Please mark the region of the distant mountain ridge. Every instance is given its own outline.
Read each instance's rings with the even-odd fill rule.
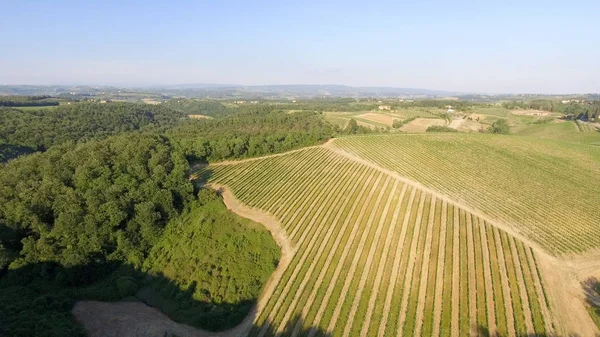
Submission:
[[[131,87],[72,85],[0,85],[0,95],[56,95],[72,93],[83,94],[99,94],[105,92],[127,91],[132,92],[157,92],[168,95],[193,96],[209,96],[215,98],[246,98],[254,97],[275,98],[292,97],[307,98],[330,97],[441,97],[457,95],[461,93],[447,91],[412,88],[378,87],[355,87],[344,85],[327,84],[323,85],[294,84],[286,85],[254,85],[250,86],[231,84],[190,83],[183,84],[138,86]]]

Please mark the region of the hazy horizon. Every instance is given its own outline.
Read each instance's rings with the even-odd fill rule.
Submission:
[[[401,4],[394,2],[310,2],[285,3],[268,1],[252,4],[236,1],[214,3],[174,1],[168,3],[149,1],[87,3],[74,1],[55,3],[40,3],[33,1],[9,1],[2,6],[9,15],[0,23],[0,31],[4,32],[6,46],[0,56],[0,85],[109,85],[118,87],[175,85],[197,83],[248,85],[345,85],[357,87],[381,87],[410,88],[471,93],[514,93],[569,94],[600,92],[600,38],[595,23],[600,2],[582,0],[552,4],[536,0],[524,4],[514,1],[495,4],[466,1]]]

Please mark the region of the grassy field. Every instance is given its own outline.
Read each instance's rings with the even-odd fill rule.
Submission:
[[[548,251],[558,255],[582,253],[589,250],[600,248],[600,236],[596,235],[600,214],[595,210],[600,202],[600,178],[600,147],[571,142],[550,139],[482,134],[404,135],[387,135],[339,138],[334,142],[334,146],[394,171],[483,212],[496,220],[506,223],[522,234],[538,243]]]
[[[401,181],[394,176],[325,148],[311,148],[283,155],[231,164],[207,166],[200,174],[219,184],[227,186],[239,200],[250,206],[273,214],[281,223],[297,251],[263,310],[257,314],[251,336],[285,335],[290,336],[395,336],[399,334],[465,335],[470,331],[507,332],[525,331],[529,335],[550,333],[544,324],[533,324],[550,320],[540,308],[546,308],[542,289],[531,284],[543,284],[539,274],[530,272],[536,263],[528,246],[458,206]],[[344,139],[348,144],[373,139],[365,137]],[[519,314],[514,325],[508,313]],[[481,292],[483,286],[492,289],[492,293]],[[529,268],[515,268],[515,261]],[[498,267],[498,261],[505,261],[504,267]]]

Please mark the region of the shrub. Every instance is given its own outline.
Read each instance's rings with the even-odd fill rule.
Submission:
[[[457,130],[449,127],[445,126],[432,125],[427,128],[426,132],[458,132]]]
[[[489,133],[500,134],[509,134],[509,126],[507,120],[501,118],[494,122],[490,128],[488,130]]]
[[[117,281],[117,286],[120,296],[123,298],[130,296],[133,296],[138,292],[139,288],[137,284],[133,278],[131,277],[123,276],[125,277],[120,277]]]

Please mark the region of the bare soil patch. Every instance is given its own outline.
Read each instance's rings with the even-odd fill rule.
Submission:
[[[425,132],[429,126],[444,126],[446,123],[446,121],[442,119],[418,118],[401,127],[400,130],[407,132],[420,133]]]
[[[209,116],[198,114],[192,114],[188,115],[189,118],[196,119],[212,119],[214,118]]]
[[[357,116],[355,117],[361,118],[372,121],[378,123],[384,124],[390,126],[392,126],[393,120],[399,118],[394,118],[394,116],[385,114],[373,113],[365,113]]]
[[[547,111],[537,110],[512,110],[511,113],[515,115],[530,116],[552,116],[552,113]]]

